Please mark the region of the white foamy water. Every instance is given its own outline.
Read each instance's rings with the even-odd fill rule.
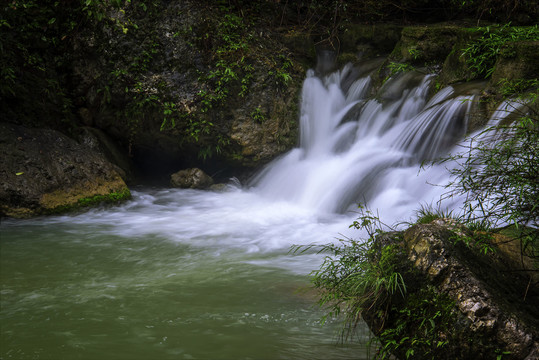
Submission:
[[[431,160],[448,152],[465,133],[468,120],[468,112],[474,96],[457,96],[450,86],[428,100],[432,76],[410,73],[389,80],[375,98],[368,98],[370,82],[368,77],[355,81],[347,89],[343,86],[351,71],[351,66],[346,68],[321,80],[311,72],[305,81],[302,97],[300,146],[269,165],[252,182],[252,191],[269,199],[285,200],[320,213],[347,213],[361,203],[378,210],[385,221],[408,220],[411,214],[422,204],[431,204],[438,201],[445,190],[431,184],[445,184],[448,179],[448,172],[443,167],[431,167],[419,173],[419,166],[423,160]]]
[[[357,237],[359,233],[350,230],[349,226],[356,217],[358,204],[364,204],[380,214],[381,219],[389,225],[412,219],[415,211],[423,205],[435,206],[446,191],[442,186],[449,181],[448,164],[428,167],[420,171],[420,164],[457,149],[467,127],[468,113],[474,96],[457,95],[449,86],[428,99],[433,76],[411,72],[388,80],[375,97],[371,96],[371,80],[369,76],[350,80],[354,73],[351,65],[321,79],[309,71],[303,87],[300,121],[300,145],[267,166],[246,185],[231,185],[224,192],[170,189],[134,189],[132,200],[114,208],[90,210],[82,214],[53,217],[33,221],[78,226],[90,235],[106,234],[132,238],[154,237],[219,254],[230,251],[246,254],[279,254],[272,264],[297,272],[307,272],[316,268],[316,261],[301,262],[286,254],[292,245],[323,244],[345,237]],[[441,209],[450,209],[458,206],[459,198],[440,204]]]
[[[271,264],[297,272],[307,272],[317,267],[314,259],[301,262],[286,254],[292,245],[322,244],[334,241],[338,238],[358,236],[348,227],[357,216],[357,205],[361,203],[378,212],[386,224],[409,220],[421,205],[435,205],[446,189],[438,185],[447,183],[449,176],[444,166],[431,166],[419,172],[420,162],[445,154],[457,144],[466,130],[469,108],[474,96],[456,95],[450,86],[429,99],[432,76],[415,73],[408,73],[389,80],[375,97],[370,96],[372,79],[368,76],[350,81],[353,73],[351,66],[346,67],[322,79],[309,72],[303,87],[300,121],[301,130],[300,145],[267,166],[245,186],[230,185],[225,192],[167,189],[139,189],[133,191],[133,200],[111,210],[94,209],[83,214],[48,218],[44,222],[77,224],[94,232],[132,238],[153,236],[176,243],[205,249],[218,255],[232,250],[242,254],[278,254]],[[459,199],[454,199],[453,203],[445,202],[442,207],[452,208]],[[264,261],[250,257],[249,261]]]

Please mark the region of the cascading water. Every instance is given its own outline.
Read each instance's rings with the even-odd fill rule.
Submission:
[[[474,96],[455,95],[451,87],[445,88],[427,102],[432,76],[410,73],[391,79],[386,83],[374,99],[368,97],[370,90],[370,76],[360,78],[348,85],[353,68],[349,66],[322,79],[309,72],[303,88],[300,121],[300,146],[268,166],[252,181],[253,191],[267,197],[287,200],[322,213],[343,213],[359,203],[366,203],[379,209],[390,212],[395,219],[413,211],[422,202],[429,203],[436,200],[439,190],[432,187],[428,182],[438,182],[448,174],[444,169],[432,168],[417,176],[418,166],[422,161],[434,159],[450,149],[466,131],[468,112]]]
[[[427,100],[432,76],[411,73],[389,80],[373,99],[369,76],[355,77],[356,72],[349,66],[331,75],[320,78],[309,72],[303,88],[301,108],[301,137],[299,146],[268,166],[244,190],[235,185],[223,193],[173,189],[133,189],[133,200],[117,207],[92,209],[83,213],[26,220],[3,220],[0,224],[0,326],[0,358],[85,359],[249,359],[369,359],[364,346],[336,347],[339,324],[331,319],[321,328],[314,297],[295,292],[299,288],[308,285],[307,273],[319,267],[323,258],[315,254],[288,254],[291,245],[332,242],[340,234],[355,236],[348,228],[354,218],[355,203],[362,202],[379,211],[386,224],[399,219],[407,220],[420,203],[436,202],[445,189],[428,184],[444,184],[449,177],[445,169],[434,166],[418,173],[418,164],[448,151],[466,129],[467,113],[473,97],[458,95],[449,87]]]

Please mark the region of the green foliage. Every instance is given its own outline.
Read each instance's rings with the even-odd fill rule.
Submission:
[[[514,114],[520,115],[511,123],[503,122],[496,126],[487,128],[481,134],[470,139],[469,151],[448,157],[440,162],[457,161],[458,166],[450,170],[455,180],[447,185],[448,190],[447,197],[464,196],[462,220],[476,229],[487,229],[499,226],[513,225],[520,230],[520,236],[524,250],[529,246],[536,247],[539,240],[538,231],[526,232],[527,226],[537,230],[539,223],[539,114],[527,106],[519,106],[514,102],[508,105]]]
[[[345,318],[345,328],[352,332],[359,320],[363,310],[382,303],[395,294],[400,294],[403,298],[406,293],[406,286],[399,268],[399,259],[402,255],[400,246],[396,245],[387,246],[380,249],[374,246],[375,242],[375,237],[383,234],[382,228],[386,227],[379,219],[377,215],[366,209],[361,208],[360,217],[350,226],[367,232],[368,238],[359,240],[349,239],[341,239],[339,244],[328,244],[320,247],[310,246],[295,247],[295,251],[306,251],[317,247],[320,253],[329,253],[320,269],[312,274],[312,282],[317,289],[321,290],[319,304],[328,310],[326,317],[344,314]]]
[[[205,71],[199,70],[199,81],[204,85],[199,91],[191,109],[177,106],[172,106],[170,102],[163,102],[163,119],[161,130],[172,130],[177,124],[182,123],[181,131],[183,136],[182,140],[196,144],[204,137],[214,138],[212,146],[202,146],[199,151],[199,158],[206,159],[221,152],[229,143],[217,130],[212,119],[212,110],[222,106],[236,96],[243,97],[247,96],[253,75],[254,68],[248,55],[252,36],[249,29],[249,24],[228,5],[222,3],[214,8],[216,15],[215,19],[211,19],[205,24],[209,27],[201,30],[190,27],[175,33],[174,37],[183,36],[191,46],[210,53],[213,60],[209,65],[209,70]],[[183,121],[174,121],[175,118]]]
[[[411,48],[407,50],[411,56],[414,60],[418,59],[422,54],[422,51],[414,48]]]
[[[446,219],[452,217],[452,211],[444,211],[438,207],[439,208],[435,208],[431,205],[426,205],[422,204],[419,209],[415,211],[416,220],[415,223],[418,224],[426,224],[430,223],[435,220],[440,219]]]
[[[196,142],[199,141],[200,137],[204,135],[209,135],[211,132],[214,125],[211,121],[209,121],[204,118],[200,118],[191,116],[192,117],[188,117],[188,122],[187,129],[186,133],[188,137],[192,139]]]
[[[436,359],[444,352],[444,348],[449,342],[447,335],[452,326],[454,302],[446,295],[438,293],[434,287],[429,286],[415,293],[410,293],[403,304],[391,308],[391,316],[396,318],[395,323],[383,330],[375,340],[380,344],[379,350],[374,359],[391,359],[394,353],[404,353],[406,359]]]
[[[176,104],[172,102],[164,102],[163,105],[163,112],[164,118],[160,128],[161,131],[165,130],[167,127],[174,128],[176,124],[174,116],[174,114],[177,110],[176,108]]]
[[[504,98],[513,97],[516,95],[529,100],[533,102],[537,100],[538,92],[533,90],[539,89],[539,79],[515,79],[511,80],[503,79],[498,82],[497,87],[500,93]]]
[[[496,349],[495,353],[497,354],[496,360],[502,360],[504,357],[504,355],[509,355],[513,352],[508,351],[504,351],[500,349]]]
[[[358,241],[353,239],[340,240],[340,244],[330,244],[319,247],[319,252],[329,254],[319,270],[312,273],[312,283],[320,291],[319,304],[328,310],[326,317],[331,316],[344,315],[343,336],[347,336],[354,330],[364,311],[375,317],[372,330],[376,335],[372,342],[376,343],[378,349],[374,359],[390,359],[395,354],[405,354],[405,358],[435,359],[444,351],[444,347],[450,342],[450,335],[454,318],[453,311],[455,304],[447,295],[438,293],[434,286],[417,289],[406,286],[405,279],[415,282],[413,269],[405,267],[406,256],[402,242],[402,232],[385,232],[390,228],[380,221],[378,215],[367,209],[360,208],[360,217],[350,226],[367,233],[367,237]],[[315,246],[304,246],[295,248],[306,252]]]
[[[390,63],[386,66],[389,71],[389,75],[384,79],[384,82],[388,80],[391,77],[397,74],[406,72],[411,71],[413,71],[415,68],[411,65],[407,63],[388,62]]]
[[[516,27],[506,24],[500,27],[480,27],[474,30],[480,33],[480,37],[472,41],[462,50],[462,54],[465,58],[468,66],[472,72],[472,77],[488,78],[493,72],[495,68],[495,62],[503,46],[510,41],[535,40],[539,40],[539,29],[537,25],[530,27]]]
[[[488,219],[493,223],[511,223],[538,227],[539,211],[539,185],[537,181],[539,165],[538,157],[539,151],[539,122],[537,117],[522,116],[512,124],[503,124],[484,130],[480,135],[470,139],[471,151],[450,158],[464,161],[456,169],[450,170],[457,179],[450,185],[451,190],[449,195],[468,195],[465,201],[465,212],[467,220]]]
[[[98,29],[107,28],[118,31],[123,34],[137,28],[136,24],[126,13],[123,8],[138,7],[142,3],[150,5],[154,0],[137,2],[137,6],[131,5],[131,1],[80,0],[70,2],[50,1],[20,1],[14,0],[3,6],[0,22],[0,47],[2,54],[0,61],[0,104],[6,117],[14,121],[31,125],[49,126],[66,130],[77,126],[74,102],[84,100],[72,98],[71,90],[72,62],[74,58],[73,46],[81,34]],[[131,67],[119,68],[114,77],[130,78],[127,74],[136,68],[148,66],[148,56],[143,56]],[[108,83],[102,84],[98,92],[106,103],[110,103],[112,85],[116,79],[111,79]],[[136,74],[124,85],[133,86],[137,81]]]
[[[260,106],[258,106],[252,111],[250,115],[253,120],[259,123],[263,123],[266,119],[266,117]]]
[[[292,79],[292,78],[289,72],[293,65],[292,60],[281,54],[277,56],[277,60],[281,65],[276,65],[274,70],[271,70],[267,73],[272,76],[273,76],[277,84],[283,86],[287,86]]]
[[[479,253],[484,255],[495,252],[496,250],[492,243],[493,237],[492,233],[480,230],[475,230],[475,227],[472,225],[468,228],[473,231],[471,235],[465,234],[467,235],[462,234],[458,235],[456,234],[451,238],[454,244],[462,243],[468,248]]]
[[[248,27],[244,22],[243,18],[233,13],[230,8],[224,7],[219,11],[226,12],[220,17],[216,27],[216,33],[212,35],[206,34],[206,41],[213,44],[212,49],[216,61],[213,65],[211,70],[206,74],[201,74],[199,80],[208,85],[207,89],[200,91],[198,95],[201,106],[201,111],[206,112],[215,106],[220,105],[227,101],[231,92],[239,86],[238,96],[243,97],[247,94],[252,76],[253,68],[245,55],[249,48],[249,43],[251,36],[248,31]]]

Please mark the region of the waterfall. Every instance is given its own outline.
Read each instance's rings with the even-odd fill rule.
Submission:
[[[322,77],[310,69],[304,82],[301,96],[300,127],[300,138],[298,146],[269,165],[253,178],[250,184],[255,192],[272,199],[286,200],[315,210],[320,213],[343,213],[353,209],[359,203],[389,210],[395,215],[404,215],[418,208],[420,203],[431,203],[439,199],[442,191],[429,183],[441,183],[447,176],[447,171],[440,167],[432,167],[418,174],[419,164],[445,154],[465,135],[473,95],[460,95],[451,87],[444,88],[430,98],[434,76],[411,72],[390,78],[374,96],[370,96],[372,89],[372,80],[370,74],[354,78],[360,72],[347,64],[343,69]]]

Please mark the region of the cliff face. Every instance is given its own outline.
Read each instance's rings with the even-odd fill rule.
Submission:
[[[171,173],[181,168],[200,163],[210,172],[219,172],[260,166],[292,146],[296,141],[298,92],[305,70],[291,50],[284,43],[282,34],[273,30],[255,14],[243,17],[239,11],[208,2],[185,1],[155,2],[143,11],[138,5],[128,3],[120,9],[106,8],[107,20],[101,27],[89,28],[74,40],[74,53],[78,55],[73,63],[74,91],[79,100],[79,113],[86,124],[103,130],[121,142],[144,170]],[[152,168],[151,164],[161,164],[162,168]]]
[[[58,4],[21,6],[15,3],[5,8],[7,23],[0,27],[0,40],[7,49],[6,68],[13,73],[13,79],[2,84],[0,101],[2,116],[3,183],[0,201],[4,214],[19,217],[70,209],[80,200],[88,204],[87,198],[127,192],[126,183],[157,179],[162,184],[168,183],[169,175],[181,169],[196,166],[221,179],[248,174],[294,145],[297,140],[297,109],[299,89],[305,73],[305,54],[296,55],[286,44],[285,33],[273,30],[261,15],[271,13],[270,19],[276,19],[273,7],[256,6],[257,14],[242,14],[241,10],[210,1],[206,2],[184,0],[180,1],[94,2],[84,8],[76,1],[65,8],[57,9]]]

